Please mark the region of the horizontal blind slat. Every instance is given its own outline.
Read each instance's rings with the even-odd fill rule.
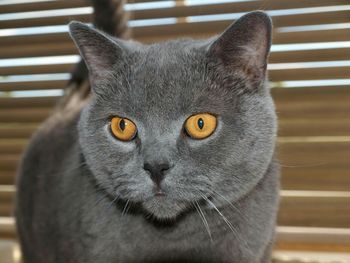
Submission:
[[[257,0],[255,1],[225,3],[215,4],[189,5],[180,5],[168,8],[150,9],[131,11],[130,13],[131,19],[146,19],[155,18],[178,17],[219,14],[248,12],[254,10],[281,10],[297,8],[305,8],[318,7],[342,5],[347,5],[350,3],[346,0],[338,0],[334,1],[326,0],[309,0],[287,1],[273,0],[265,1]]]
[[[272,19],[275,27],[279,27],[307,25],[312,25],[336,23],[348,23],[350,16],[350,10],[338,11],[334,11],[313,13],[304,13],[288,15],[272,15]],[[31,18],[12,20],[3,20],[0,25],[0,29],[44,26],[61,25],[66,24],[70,21],[74,20],[78,20],[83,22],[87,22],[91,21],[91,14],[75,14],[77,15],[43,17],[37,18]],[[158,26],[158,25],[147,27],[137,27],[133,28],[134,36],[137,37],[142,35],[143,31],[147,31],[149,35],[148,28],[152,28],[153,33],[160,33],[164,34],[165,27],[171,29],[175,32],[181,33],[181,30],[185,29],[184,25],[188,24],[192,27],[194,26],[202,30],[198,32],[206,32],[206,30],[210,30],[210,32],[217,32],[221,31],[233,21],[212,21],[208,22],[185,23],[184,22],[173,25],[166,25]],[[200,27],[205,25],[205,27]]]
[[[316,228],[305,227],[301,227],[279,226],[276,231],[277,232],[276,241],[276,249],[290,250],[313,251],[318,254],[317,259],[320,259],[320,254],[317,253],[319,251],[345,252],[349,251],[350,247],[350,236],[349,229]],[[301,261],[285,261],[291,263],[297,263],[305,262],[305,258],[308,258],[304,256]],[[307,261],[309,263],[316,261]]]
[[[282,172],[281,181],[282,189],[291,190],[307,190],[340,191],[349,191],[350,187],[350,178],[348,172],[349,166],[341,167],[336,167],[328,165],[329,166],[323,166],[322,169],[318,169],[317,174],[315,168],[313,172],[311,169],[302,169],[282,168]]]
[[[278,225],[295,226],[325,227],[329,227],[350,228],[350,208],[349,204],[350,200],[349,196],[344,197],[335,195],[317,196],[311,196],[313,194],[305,196],[282,196],[277,221]]]
[[[87,0],[73,0],[75,1],[67,0],[56,0],[54,1],[50,1],[30,2],[32,1],[22,3],[10,4],[6,4],[0,5],[0,14],[13,13],[22,12],[41,11],[59,9],[73,8],[84,7],[90,6],[90,2]],[[127,2],[132,3],[130,4],[137,3],[145,3],[149,2],[162,1],[160,0],[128,0]],[[173,0],[176,1],[183,1],[181,0]],[[341,0],[337,0],[338,2],[343,1]]]
[[[18,109],[4,110],[0,110],[0,122],[4,123],[21,122],[39,122],[43,121],[48,117],[52,110],[51,108],[41,108],[37,109],[33,108],[35,109]]]
[[[325,49],[303,50],[294,50],[279,52],[271,52],[269,59],[269,63],[284,63],[288,61],[288,63],[298,62],[319,61],[333,61],[350,60],[350,47],[348,48],[343,48]]]
[[[191,5],[176,6],[169,8],[139,10],[136,14],[136,19],[142,19],[163,17],[182,16],[186,16],[200,14],[213,14],[227,13],[228,10],[234,10],[234,12],[244,12],[252,10],[263,9],[270,10],[283,9],[302,8],[327,6],[346,5],[350,3],[346,0],[310,0],[288,1],[271,0],[265,1],[258,0],[254,1],[233,3],[213,4],[208,5],[204,4],[191,6]],[[87,0],[76,0],[72,1],[68,0],[60,0],[58,1],[45,1],[13,4],[1,5],[0,14],[21,12],[40,11],[60,9],[83,7],[91,6]],[[150,0],[146,1],[127,1],[131,4],[138,2],[153,2]]]
[[[58,89],[62,89],[66,87],[67,81],[65,80],[53,80],[49,81],[33,81],[13,82],[0,82],[0,91],[18,91],[31,90]]]
[[[350,28],[345,28],[343,29],[332,29],[311,31],[291,32],[274,32],[273,44],[297,43],[320,42],[346,41],[350,40]],[[20,47],[32,44],[39,44],[44,45],[49,44],[54,45],[60,43],[72,43],[72,41],[67,33],[51,33],[49,34],[42,34],[24,35],[0,37],[0,47],[5,48],[14,43]],[[134,34],[134,39],[148,43],[158,41],[163,41],[170,38],[174,38],[179,36],[169,31],[168,34],[158,35],[153,33],[151,36],[144,35],[138,36]],[[198,38],[199,37],[209,37],[219,32],[221,30],[211,31],[204,30],[202,33],[195,30],[191,30],[186,34],[179,32],[183,36]]]
[[[6,58],[20,58],[29,57],[48,56],[71,55],[79,53],[77,49],[74,45],[72,41],[68,42],[54,43],[32,44],[5,46],[0,46],[0,57],[5,59]]]
[[[20,138],[21,139],[26,138],[30,138],[30,137],[37,129],[38,128],[38,124],[34,124],[28,125],[21,124],[19,125],[10,125],[4,126],[0,125],[0,140],[3,139],[16,139]]]
[[[66,73],[70,72],[73,68],[75,64],[69,63],[63,63],[65,64],[60,64],[40,65],[20,66],[4,67],[0,67],[0,75],[4,76],[15,75],[37,74],[41,74],[60,73]]]
[[[296,117],[290,118],[279,118],[279,124],[278,135],[281,136],[346,136],[350,134],[350,117],[348,117],[328,118],[324,116],[318,117],[314,117],[310,118],[303,116]]]
[[[288,69],[270,70],[269,73],[270,78],[272,81],[303,80],[314,80],[337,79],[346,79],[350,78],[350,66],[344,66],[342,67],[334,67],[312,68],[306,68]]]
[[[56,96],[51,96],[53,97],[28,97],[30,98],[22,97],[24,98],[19,97],[9,98],[1,98],[0,96],[0,109],[5,109],[10,108],[14,109],[19,108],[50,108],[54,106],[54,105],[60,97]]]
[[[55,44],[65,42],[65,43],[70,42],[72,41],[68,33],[64,32],[65,33],[57,33],[39,34],[35,34],[17,35],[0,37],[0,46],[3,46],[8,47],[6,46],[11,45],[15,44],[18,45],[39,44],[45,44],[50,43]]]
[[[215,34],[223,31],[226,27],[232,23],[232,21],[206,21],[204,22],[180,23],[175,24],[137,27],[132,28],[132,34],[134,38],[139,39],[158,37],[165,35],[172,36],[184,36],[198,33],[203,34],[204,32],[208,34]],[[273,23],[275,27],[285,27],[290,26],[311,25],[328,24],[337,23],[347,23],[350,18],[350,9],[345,11],[339,11],[323,12],[308,14],[304,13],[284,16],[272,16]]]
[[[33,27],[48,26],[59,25],[63,25],[67,24],[71,21],[76,20],[87,23],[91,21],[93,17],[89,14],[74,14],[76,15],[61,16],[39,17],[21,19],[9,20],[2,20],[0,24],[0,29],[18,28]]]
[[[316,30],[311,30],[292,32],[279,32],[275,33],[273,39],[273,43],[278,44],[283,44],[306,43],[325,42],[346,41],[350,41],[350,28],[345,28],[343,29],[336,29]]]
[[[69,42],[65,43],[60,43],[36,44],[22,45],[18,46],[16,45],[5,47],[0,47],[0,57],[5,58],[12,58],[33,57],[48,56],[69,55],[78,54],[77,48],[74,46],[73,42]],[[320,61],[350,60],[350,48],[336,48],[332,49],[326,49],[304,50],[294,50],[279,52],[272,52],[269,59],[269,63],[282,63],[286,61],[291,62]]]
[[[271,92],[275,101],[279,101],[283,103],[293,101],[297,102],[300,101],[324,101],[326,102],[330,100],[336,100],[334,101],[345,99],[345,100],[350,99],[350,86],[340,87],[333,86],[325,87],[317,87],[317,89],[312,86],[309,87],[292,89],[272,89]]]
[[[40,11],[59,9],[61,9],[83,7],[89,6],[89,2],[86,0],[73,0],[75,1],[67,0],[61,0],[57,1],[48,1],[32,2],[22,3],[12,4],[0,5],[0,14],[13,13],[21,12]]]

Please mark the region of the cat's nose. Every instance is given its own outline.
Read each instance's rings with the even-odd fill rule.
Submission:
[[[146,162],[143,168],[148,172],[149,172],[151,178],[153,182],[157,184],[157,186],[160,186],[161,181],[164,179],[166,173],[171,167],[169,163],[167,162],[156,162],[152,163]]]

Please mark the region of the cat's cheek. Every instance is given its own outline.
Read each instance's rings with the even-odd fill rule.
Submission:
[[[115,150],[122,153],[126,153],[131,152],[135,150],[137,145],[135,142],[135,140],[127,141],[123,141],[119,140],[112,135],[109,125],[105,125],[104,130],[107,140],[111,147]]]

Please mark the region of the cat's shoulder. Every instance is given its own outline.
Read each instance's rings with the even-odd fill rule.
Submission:
[[[55,158],[64,158],[65,153],[77,142],[77,125],[81,110],[81,109],[69,113],[62,110],[53,112],[51,116],[44,122],[40,126],[31,138],[22,156],[22,161],[20,166],[19,173],[23,170],[28,170],[28,168],[35,170],[39,169],[43,164],[51,162]]]

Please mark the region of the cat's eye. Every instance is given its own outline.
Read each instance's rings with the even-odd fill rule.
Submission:
[[[186,120],[185,125],[185,129],[187,133],[191,138],[196,139],[203,139],[208,137],[215,131],[217,124],[217,120],[215,116],[211,114],[205,113],[201,113],[203,114],[197,114],[190,117]]]
[[[135,138],[137,131],[136,125],[130,120],[126,118],[116,117],[112,117],[110,125],[111,131],[116,138],[123,141],[129,141]]]

